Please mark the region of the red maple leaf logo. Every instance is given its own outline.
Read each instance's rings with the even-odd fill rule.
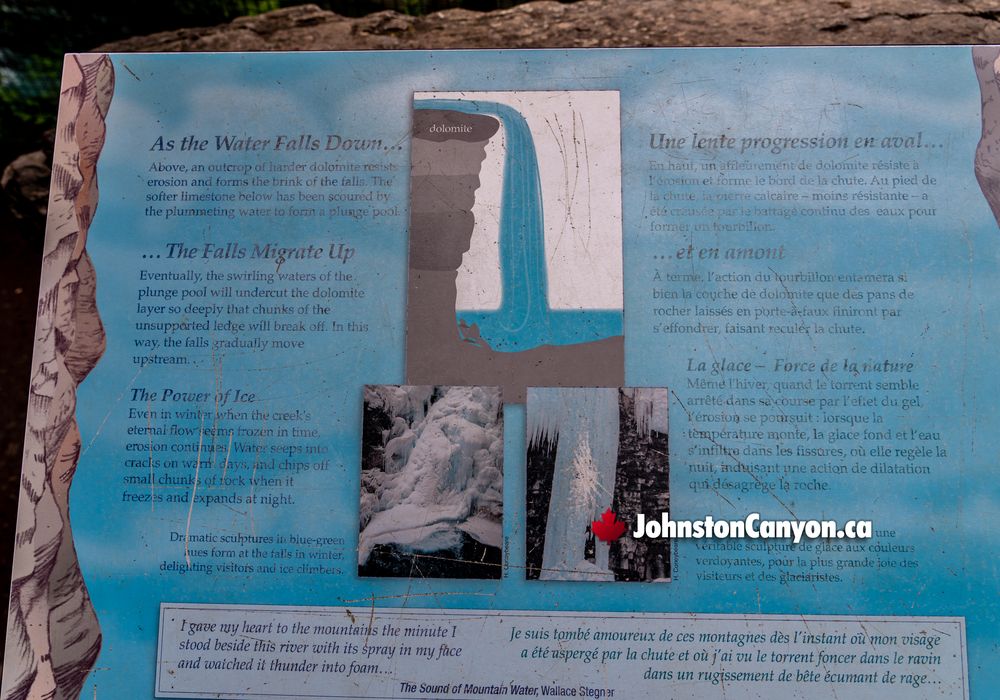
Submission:
[[[591,526],[592,531],[601,541],[608,542],[619,538],[624,533],[626,528],[625,523],[617,519],[616,515],[609,507],[602,515],[600,520],[592,521]]]

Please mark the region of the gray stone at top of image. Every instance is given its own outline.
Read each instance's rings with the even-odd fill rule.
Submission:
[[[886,44],[904,43],[931,44],[1000,43],[1000,1],[994,0],[770,0],[583,0],[567,4],[551,1],[532,2],[483,14],[457,8],[416,18],[387,10],[360,18],[346,18],[311,5],[296,6],[210,28],[183,29],[113,42],[98,48],[103,51],[215,51],[399,49],[672,46]]]

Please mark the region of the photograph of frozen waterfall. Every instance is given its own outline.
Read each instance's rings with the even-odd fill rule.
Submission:
[[[668,388],[529,388],[527,395],[526,568],[527,579],[544,580],[668,582],[671,575],[671,543],[667,540],[635,540],[631,535],[637,512],[656,518],[669,509]],[[608,510],[625,525],[622,534],[609,540],[601,520]]]
[[[360,576],[501,579],[501,554],[503,538],[503,402],[500,388],[476,386],[419,386],[367,385],[364,390],[361,479],[359,521],[358,572]]]

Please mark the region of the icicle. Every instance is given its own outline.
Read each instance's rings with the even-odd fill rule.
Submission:
[[[567,579],[612,580],[614,575],[608,570],[606,553],[596,552],[603,566],[599,569],[595,563],[584,561],[588,528],[595,515],[611,505],[616,471],[619,433],[618,389],[539,389],[529,395],[528,413],[529,433],[539,436],[555,434],[559,436],[545,537],[542,578]]]
[[[634,392],[634,399],[635,415],[639,436],[646,440],[650,439],[652,430],[662,433],[667,433],[669,394],[668,390],[663,388],[636,388]]]
[[[585,517],[591,517],[595,506],[598,484],[597,468],[593,461],[590,448],[587,429],[585,427],[575,448],[572,464],[572,481],[570,491],[572,501]]]

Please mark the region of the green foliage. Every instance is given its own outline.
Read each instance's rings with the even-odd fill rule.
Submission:
[[[9,108],[12,117],[27,124],[40,125],[46,122],[45,112],[58,95],[58,80],[52,78],[60,74],[62,62],[61,57],[37,55],[27,55],[20,62],[22,71],[9,70],[0,72],[0,104]]]
[[[86,3],[30,0],[0,0],[0,76],[0,167],[24,151],[34,149],[43,129],[54,127],[63,53],[75,51],[86,51],[111,40],[177,28],[218,24],[241,16],[258,14],[280,8],[283,0],[178,0],[157,3],[151,11],[150,5],[132,0],[110,0]]]
[[[309,0],[162,0],[154,4],[125,0],[92,0],[88,2],[49,0],[0,0],[0,164],[0,169],[14,157],[35,147],[43,129],[54,127],[63,53],[89,50],[113,40],[185,27],[210,26],[231,20],[239,16],[253,15],[303,3]],[[312,0],[315,4],[342,15],[357,16],[385,9],[416,15],[457,7],[483,11],[512,6],[525,0]]]
[[[21,56],[15,64],[18,69],[10,68],[11,61],[0,63],[0,157],[0,170],[10,160],[23,152],[35,149],[43,131],[54,126],[54,113],[58,98],[59,77],[62,64],[62,56],[30,54]]]

